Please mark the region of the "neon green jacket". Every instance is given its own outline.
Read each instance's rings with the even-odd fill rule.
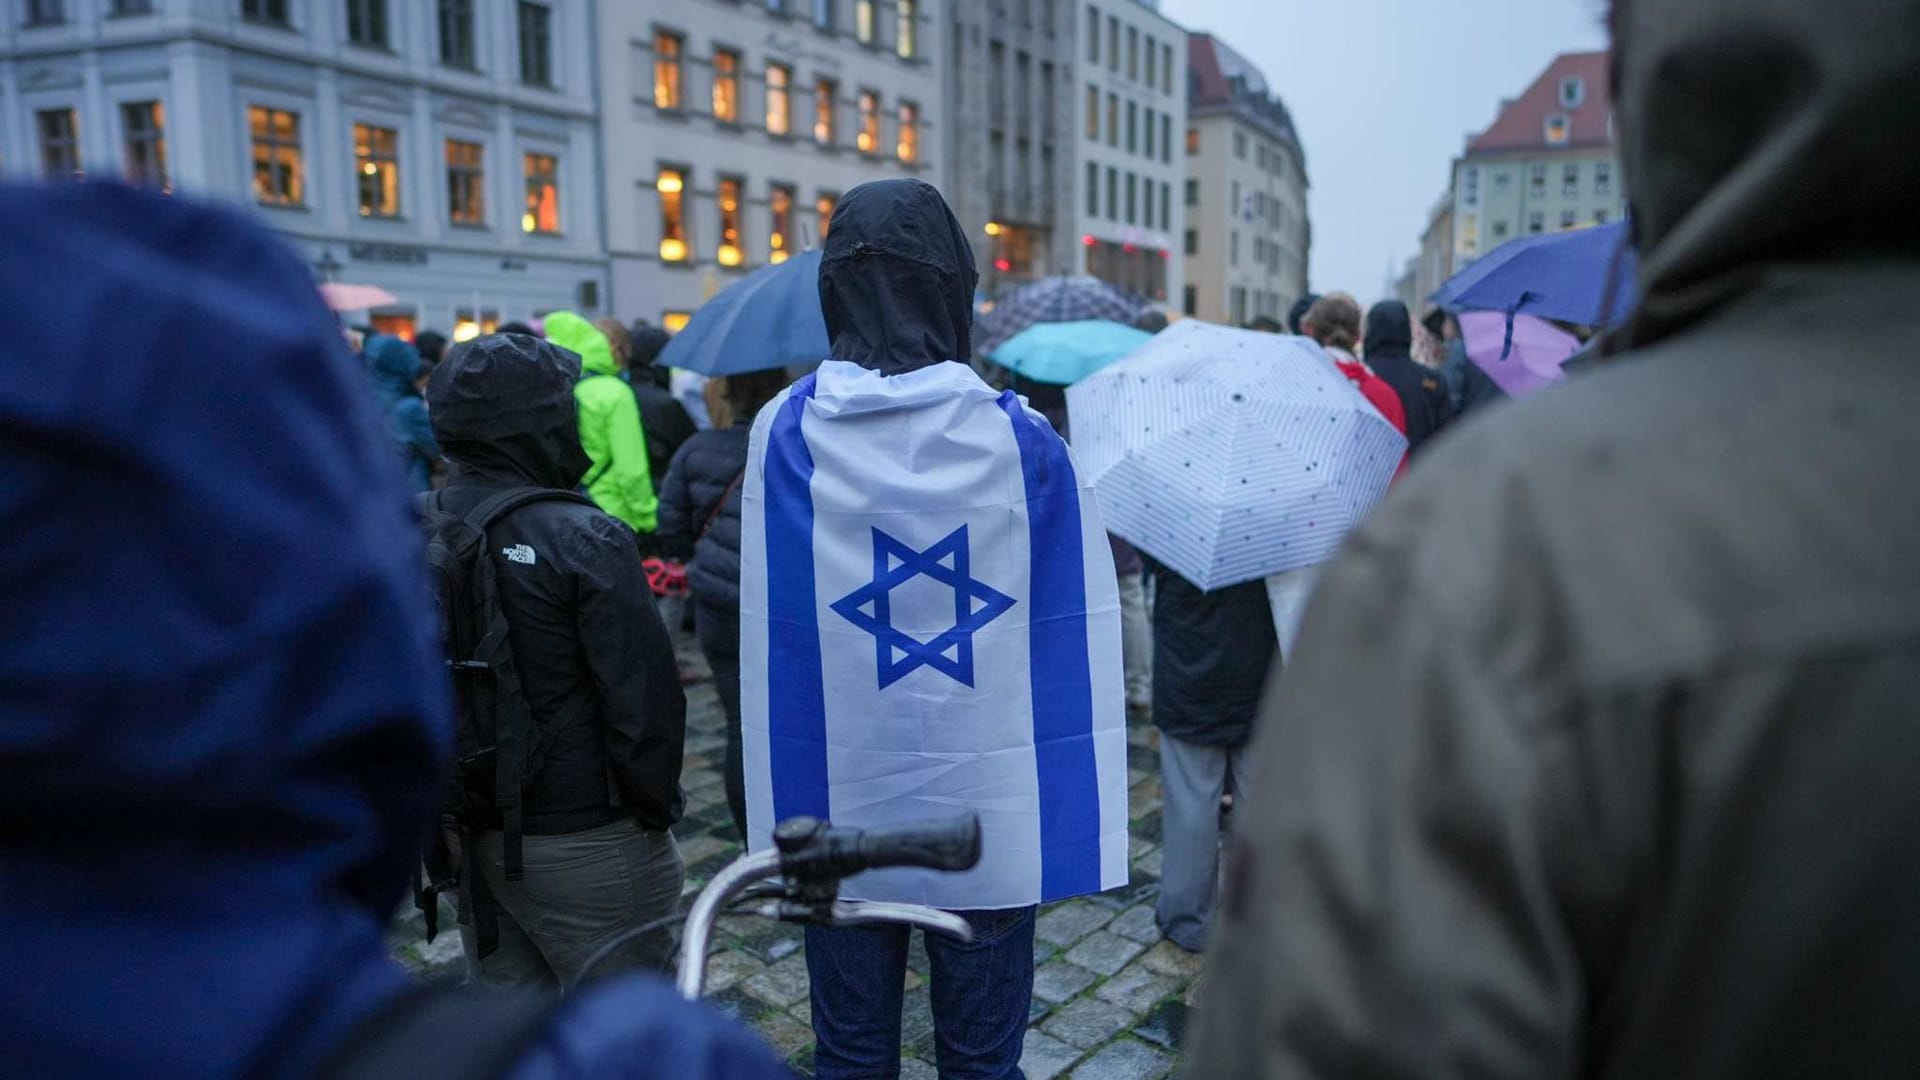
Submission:
[[[556,312],[545,317],[547,340],[580,356],[584,375],[575,388],[582,445],[594,464],[582,484],[598,506],[642,533],[652,533],[656,527],[657,499],[650,471],[646,439],[635,397],[629,385],[618,377],[618,370],[607,338],[584,318],[570,312]]]

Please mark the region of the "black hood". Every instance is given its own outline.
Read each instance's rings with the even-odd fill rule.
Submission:
[[[1912,212],[1920,190],[1920,106],[1920,3],[1893,0],[1616,0],[1615,103],[1644,296],[1627,334],[1629,345],[1644,345],[1682,329],[1754,287],[1770,268],[1880,258],[1912,259],[1920,249],[1920,216]]]
[[[582,372],[577,356],[548,342],[521,334],[494,334],[454,346],[434,371],[426,392],[433,432],[446,457],[476,471],[560,489],[574,489],[592,464],[580,441],[574,389]]]
[[[1409,311],[1405,304],[1395,299],[1375,303],[1367,314],[1364,337],[1364,351],[1367,358],[1410,355],[1412,342],[1412,325]]]
[[[833,359],[850,361],[890,376],[945,361],[966,361],[971,353],[970,328],[977,273],[966,236],[936,188],[915,178],[862,183],[842,197],[831,219],[822,255],[819,291]]]

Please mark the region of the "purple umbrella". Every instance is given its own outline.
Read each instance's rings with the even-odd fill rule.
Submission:
[[[1577,338],[1541,319],[1530,315],[1509,316],[1495,311],[1462,312],[1457,318],[1467,346],[1468,357],[1511,397],[1521,399],[1564,379],[1561,366],[1581,348]]]

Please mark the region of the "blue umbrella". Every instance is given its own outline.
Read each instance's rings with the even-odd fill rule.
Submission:
[[[1634,298],[1635,265],[1625,222],[1579,230],[1519,238],[1497,248],[1448,280],[1430,299],[1448,311],[1485,310],[1531,315],[1580,325],[1605,326],[1621,322],[1631,310]]]
[[[657,363],[711,376],[730,375],[820,362],[828,358],[830,345],[822,313],[818,285],[821,255],[817,249],[800,253],[782,263],[761,268],[724,289],[702,305],[662,351]]]
[[[1153,338],[1151,334],[1112,321],[1090,320],[1069,322],[1036,324],[1022,331],[993,351],[990,358],[1027,379],[1060,386],[1070,386],[1125,356]]]
[[[1129,324],[1149,308],[1145,301],[1133,294],[1093,277],[1082,275],[1050,277],[1021,287],[1001,298],[990,313],[979,322],[973,346],[982,353],[989,355],[1002,344],[1029,327],[1038,324],[1102,319]]]

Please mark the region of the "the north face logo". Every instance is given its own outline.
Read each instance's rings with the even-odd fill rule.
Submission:
[[[537,562],[535,550],[528,545],[520,544],[511,547],[503,548],[501,554],[508,560],[515,563],[525,565],[533,565]]]

